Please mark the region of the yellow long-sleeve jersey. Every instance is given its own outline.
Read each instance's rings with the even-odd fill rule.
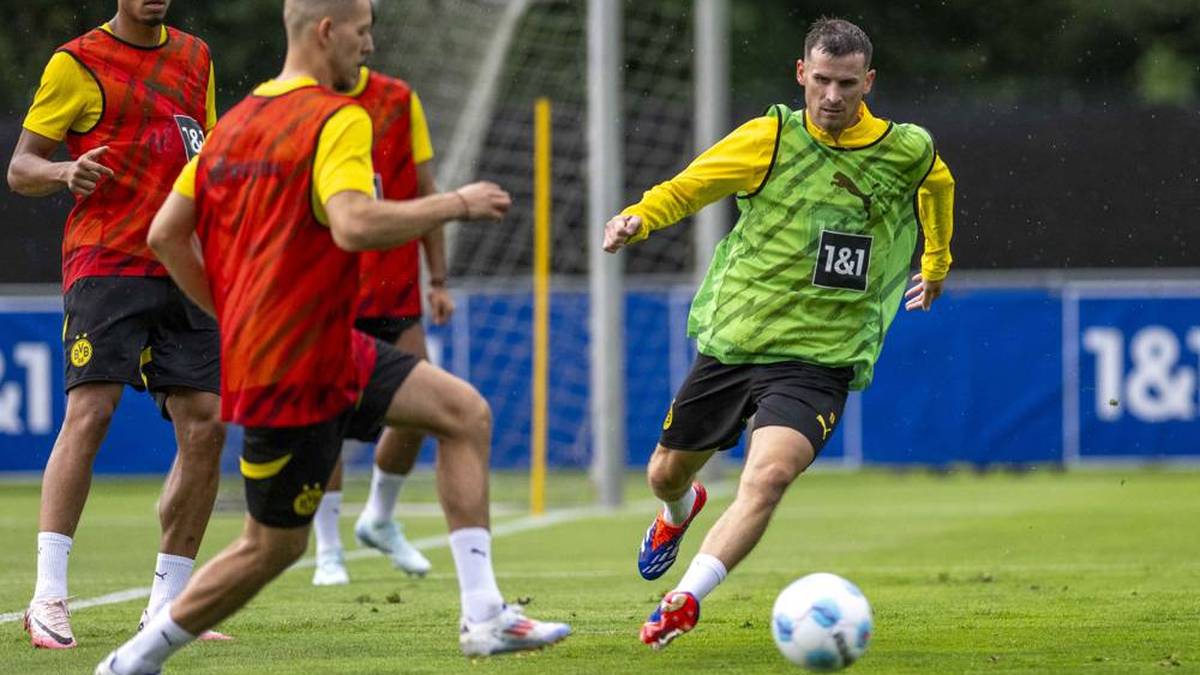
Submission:
[[[624,209],[621,214],[640,216],[643,227],[629,242],[641,241],[656,230],[665,228],[694,213],[711,203],[731,195],[753,193],[763,184],[770,168],[779,127],[776,116],[765,116],[750,120],[703,153],[677,176],[646,191],[641,201]],[[921,263],[921,274],[928,280],[941,280],[947,276],[952,260],[949,246],[953,231],[954,179],[942,158],[937,155],[932,169],[918,189],[918,209],[925,240]],[[835,138],[806,119],[807,130],[818,141],[832,147],[859,148],[875,142],[887,131],[888,121],[873,115],[865,104],[861,104],[858,121]]]

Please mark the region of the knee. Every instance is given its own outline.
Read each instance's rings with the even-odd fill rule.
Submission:
[[[448,411],[453,421],[451,426],[457,430],[460,435],[472,438],[490,438],[493,420],[492,412],[488,403],[474,388],[468,387],[456,397],[448,406]]]
[[[795,477],[792,471],[786,466],[776,463],[772,463],[747,470],[739,490],[739,498],[745,498],[770,505],[775,505],[781,500],[784,493]]]
[[[103,397],[92,396],[69,401],[64,425],[79,433],[102,436],[107,432],[116,408],[116,402]]]
[[[285,570],[301,558],[307,547],[307,537],[289,536],[273,537],[269,540],[258,538],[244,538],[242,544],[243,549],[247,552],[252,562],[251,569],[261,571],[269,580]]]
[[[211,410],[198,410],[190,408],[178,415],[172,414],[181,453],[219,456],[219,452],[225,441],[226,430],[215,409]]]

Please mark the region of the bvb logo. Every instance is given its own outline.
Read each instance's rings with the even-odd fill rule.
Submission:
[[[93,348],[91,343],[84,334],[76,339],[70,350],[70,360],[73,366],[80,368],[90,362],[93,354]]]
[[[662,429],[665,430],[669,429],[673,421],[674,404],[674,400],[673,400],[666,416],[664,420],[662,425]]]
[[[301,492],[294,501],[293,506],[295,513],[301,516],[309,516],[315,513],[319,505],[323,495],[323,491],[320,484],[309,485],[305,484]]]

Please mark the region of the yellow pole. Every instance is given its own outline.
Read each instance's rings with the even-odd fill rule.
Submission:
[[[531,469],[531,511],[535,516],[545,512],[545,492],[548,432],[549,326],[550,229],[551,197],[550,172],[551,150],[551,112],[549,99],[542,97],[535,101],[535,115],[534,248],[533,271],[534,298],[533,331],[534,338],[533,353]]]

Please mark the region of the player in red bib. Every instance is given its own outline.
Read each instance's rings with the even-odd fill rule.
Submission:
[[[42,197],[67,187],[77,200],[66,222],[63,244],[64,327],[67,403],[65,418],[45,469],[39,520],[37,582],[24,624],[35,647],[61,649],[76,646],[67,608],[67,560],[89,490],[93,462],[126,385],[153,393],[164,415],[174,423],[179,450],[158,506],[162,532],[150,596],[142,621],[181,591],[190,574],[216,495],[224,430],[218,415],[218,341],[215,323],[182,295],[145,243],[149,224],[183,165],[197,153],[216,119],[212,62],[207,45],[196,37],[163,25],[169,1],[119,0],[115,19],[59,47],[47,66],[9,167],[8,181],[16,193]],[[72,160],[57,163],[50,159],[64,141]]]
[[[429,303],[434,324],[447,322],[455,307],[446,287],[446,264],[442,230],[437,228],[419,239],[386,251],[370,251],[361,253],[356,328],[419,358],[427,359],[422,317],[422,299],[419,279],[420,247],[424,248],[430,275]],[[386,199],[405,200],[436,193],[432,167],[433,149],[420,99],[406,82],[363,68],[353,89],[348,92],[371,116],[373,127],[372,155],[377,191]],[[398,492],[415,463],[424,435],[418,428],[385,429],[376,445],[369,495],[354,528],[359,543],[387,554],[396,568],[422,577],[432,567],[426,557],[405,538],[402,527],[393,518]],[[313,585],[341,585],[349,582],[338,526],[342,496],[342,465],[339,461],[313,521],[317,553]]]
[[[241,536],[199,571],[177,599],[153,617],[146,628],[99,663],[96,673],[158,673],[169,656],[241,607],[304,553],[314,515],[345,437],[370,438],[383,425],[420,427],[439,439],[438,483],[460,586],[460,648],[470,657],[541,647],[567,637],[569,626],[526,619],[520,607],[504,604],[492,570],[487,492],[491,418],[486,401],[468,383],[354,329],[360,251],[394,248],[457,218],[498,219],[509,209],[510,197],[492,183],[476,183],[452,192],[406,201],[374,200],[370,118],[362,107],[333,90],[348,90],[373,46],[371,0],[284,0],[289,51],[280,77],[264,84],[225,115],[199,156],[185,168],[150,228],[149,243],[185,293],[218,319],[221,335],[222,417],[246,427],[241,463],[249,512]]]

